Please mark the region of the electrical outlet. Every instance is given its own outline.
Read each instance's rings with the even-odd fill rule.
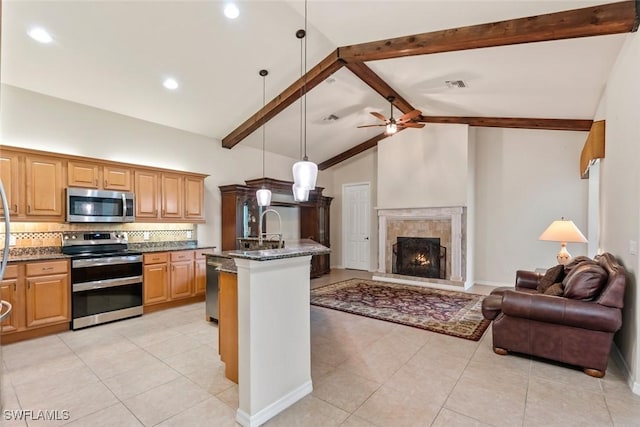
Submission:
[[[186,237],[187,239],[191,239],[192,237],[192,232],[191,230],[187,230],[186,233]]]
[[[10,246],[15,246],[17,244],[16,240],[16,236],[11,234],[10,237]]]
[[[148,240],[150,239],[150,233],[146,231],[144,232],[143,233],[143,240],[147,241]]]
[[[630,240],[629,243],[629,251],[630,255],[637,255],[638,253],[638,242],[634,240]]]

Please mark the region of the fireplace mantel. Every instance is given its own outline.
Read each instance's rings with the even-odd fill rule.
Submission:
[[[463,216],[465,208],[461,206],[456,207],[416,208],[402,208],[386,209],[378,208],[379,240],[379,254],[378,273],[391,273],[386,271],[386,265],[388,221],[433,220],[449,220],[451,223],[451,272],[450,281],[464,281],[463,272]]]

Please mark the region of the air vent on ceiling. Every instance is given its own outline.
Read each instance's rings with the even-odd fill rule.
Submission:
[[[467,86],[467,84],[462,80],[448,80],[446,81],[445,82],[446,86],[451,89],[462,88],[466,88]]]

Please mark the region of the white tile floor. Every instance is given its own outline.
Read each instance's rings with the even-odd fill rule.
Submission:
[[[631,393],[617,367],[612,363],[604,379],[589,378],[579,370],[518,356],[499,356],[492,353],[490,329],[478,343],[322,308],[311,307],[313,393],[268,422],[269,426],[544,426],[640,426],[640,397]],[[204,303],[199,303],[115,323],[4,346],[2,395],[6,409],[69,411],[70,419],[65,421],[9,421],[5,412],[0,417],[5,426],[42,426],[67,424],[74,426],[233,426],[238,400],[237,386],[225,378],[217,350],[217,326],[204,321]],[[312,281],[312,287],[352,277],[370,277],[370,273],[334,270],[332,274]],[[475,287],[474,292],[486,293],[489,288]]]

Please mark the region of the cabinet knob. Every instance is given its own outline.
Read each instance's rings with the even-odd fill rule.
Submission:
[[[104,181],[104,186],[106,187],[108,185],[108,181],[106,178]]]

